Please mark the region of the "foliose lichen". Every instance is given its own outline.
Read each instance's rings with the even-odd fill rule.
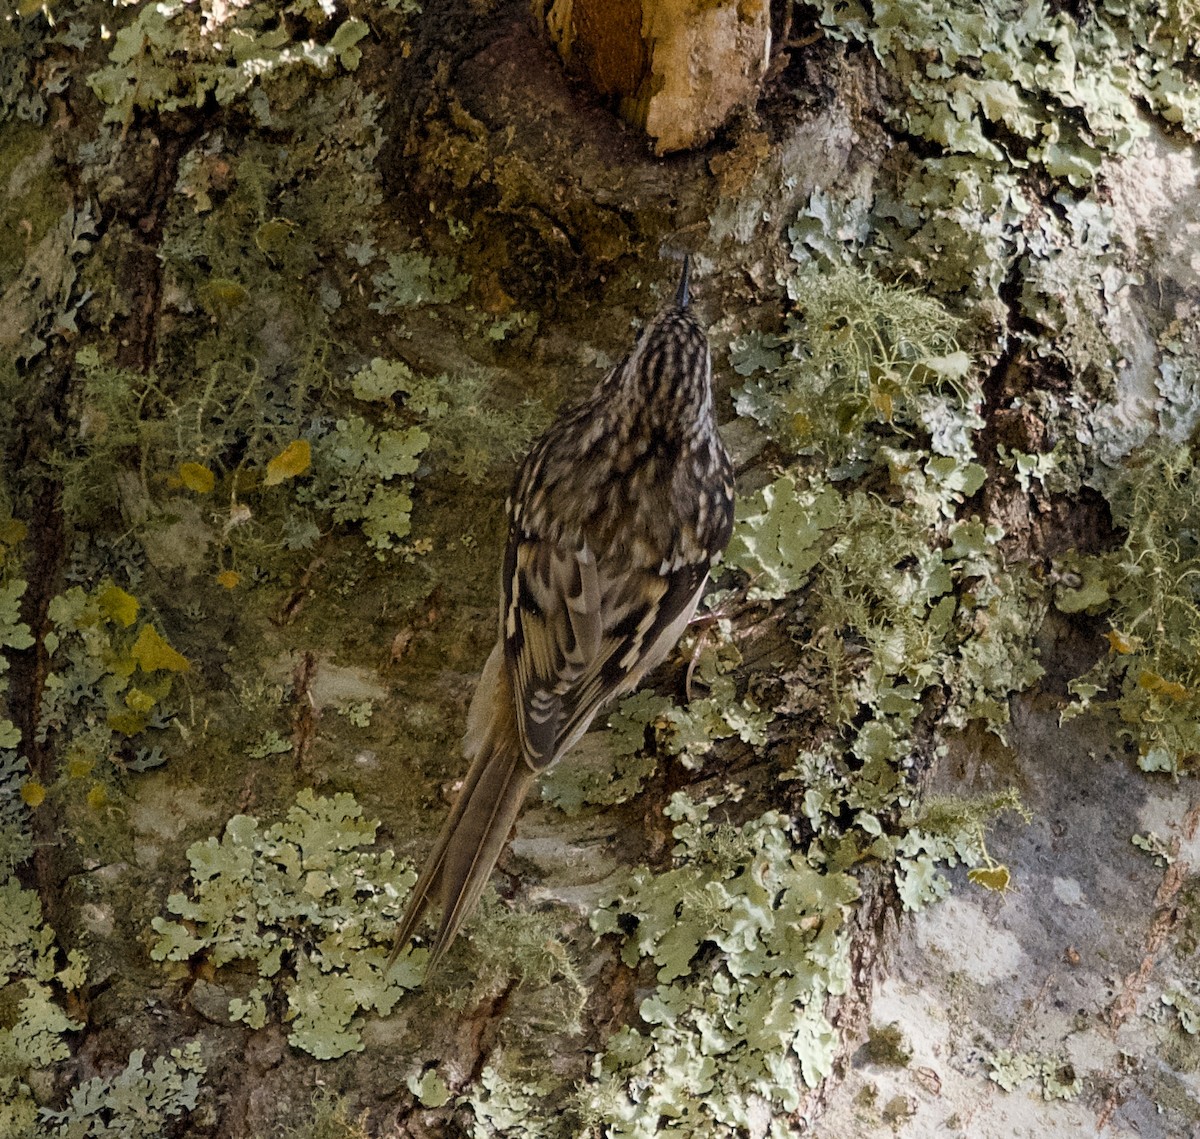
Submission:
[[[362,818],[362,809],[348,793],[325,798],[304,790],[283,821],[263,828],[255,817],[240,815],[230,819],[222,836],[195,843],[187,850],[193,876],[189,892],[170,895],[166,904],[179,921],[158,917],[152,923],[157,936],[150,955],[157,961],[184,962],[200,956],[216,969],[235,962],[252,962],[260,978],[229,1000],[230,1018],[260,1029],[268,1018],[267,1000],[277,992],[286,998],[290,1043],[324,1060],[362,1049],[360,1014],[368,1009],[387,1016],[405,991],[419,983],[426,954],[422,949],[401,956],[388,973],[385,969],[400,908],[416,876],[389,852],[369,853],[378,824]]]

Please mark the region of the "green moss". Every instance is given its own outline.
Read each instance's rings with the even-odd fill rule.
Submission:
[[[908,1046],[903,1030],[896,1022],[882,1027],[870,1027],[867,1041],[859,1052],[865,1060],[877,1066],[902,1068],[907,1067],[911,1059],[912,1051]]]
[[[53,149],[42,130],[30,123],[10,123],[0,130],[0,222],[0,294],[17,277],[30,254],[48,234],[66,210],[69,204],[63,179],[55,166]]]
[[[741,506],[727,587],[786,604],[785,632],[804,648],[802,670],[780,677],[773,661],[748,678],[725,621],[700,636],[689,706],[646,692],[621,704],[610,721],[617,773],[562,765],[546,792],[567,808],[630,797],[664,754],[701,766],[715,741],[735,735],[756,749],[817,724],[791,769],[795,823],[771,814],[736,827],[676,799],[677,861],[657,877],[640,869],[599,918],[633,966],[659,975],[638,1024],[614,1034],[568,1115],[544,1117],[564,1080],[525,1058],[499,1057],[467,1095],[482,1129],[533,1135],[605,1127],[610,1134],[743,1133],[769,1103],[778,1134],[801,1092],[827,1070],[834,1045],[823,999],[844,985],[855,869],[882,863],[912,906],[939,895],[945,862],[986,862],[984,804],[913,810],[909,774],[920,712],[944,696],[949,725],[977,718],[1002,731],[1010,694],[1038,676],[1031,643],[1043,600],[1032,577],[1002,564],[1000,529],[970,515],[985,475],[973,449],[980,389],[969,349],[988,365],[997,344],[960,315],[1007,292],[1059,363],[1104,385],[1113,354],[1104,309],[1128,279],[1110,217],[1085,194],[1103,156],[1128,149],[1145,105],[1185,125],[1193,102],[1182,4],[1159,4],[1155,22],[1111,0],[1085,25],[1036,6],[1017,18],[995,6],[824,7],[828,28],[871,44],[898,92],[890,111],[929,156],[880,180],[870,203],[816,193],[793,227],[792,322],[740,339],[731,359],[748,381],[738,407],[775,431],[788,449],[835,461],[834,478],[790,466]],[[361,310],[493,339],[522,323],[458,314],[468,281],[457,257],[382,226],[380,102],[351,77],[365,24],[340,12],[327,22],[314,3],[123,8],[92,82],[111,123],[86,164],[161,111],[220,108],[183,158],[165,208],[158,355],[145,373],[119,366],[98,343],[79,350],[71,413],[82,428],[54,456],[67,489],[68,526],[121,529],[77,544],[69,572],[145,599],[194,575],[228,574],[229,593],[190,583],[166,638],[208,670],[189,727],[195,762],[214,768],[246,754],[227,734],[243,732],[256,771],[290,746],[281,708],[287,668],[267,679],[265,662],[300,642],[387,655],[386,635],[362,632],[362,609],[393,615],[414,638],[411,692],[324,720],[325,747],[366,732],[420,739],[445,764],[449,698],[425,692],[428,660],[466,672],[481,637],[467,614],[433,637],[407,613],[491,606],[492,566],[461,558],[461,514],[438,510],[437,494],[486,479],[524,443],[537,414],[487,394],[490,378],[438,364],[427,375],[397,359],[397,320],[361,321]],[[366,849],[376,833],[342,798],[302,800],[285,824],[235,818],[222,839],[192,847],[193,882],[159,924],[159,956],[205,958],[244,1022],[264,1024],[274,998],[286,999],[296,1044],[322,1056],[357,1048],[362,1010],[388,1008],[400,987],[377,969],[407,876]],[[112,750],[111,713],[156,717],[169,698],[121,680],[111,665],[129,655],[140,628],[117,629],[120,597],[90,625],[66,624],[54,649],[53,730],[95,757]],[[570,1027],[581,993],[549,918],[491,913],[478,940],[491,976],[514,966],[535,985],[566,974],[547,1024]],[[46,216],[53,257],[11,320],[43,342],[72,323],[88,219]],[[113,225],[86,275],[99,325],[132,308]],[[1058,458],[1005,452],[1022,489],[1039,494],[1077,460],[1066,448]],[[1189,355],[1159,373],[1177,432],[1189,430]],[[261,643],[201,659],[191,649],[207,612],[224,643],[266,629]],[[296,587],[308,604],[285,636],[277,588],[322,563]],[[1048,179],[1066,192],[1044,208],[1023,189],[1027,177]],[[303,441],[310,459],[271,484],[271,467]],[[431,1108],[447,1088],[429,1072],[410,1087]],[[1109,603],[1112,584],[1101,572],[1088,577],[1090,604]],[[0,795],[26,778],[19,763],[0,764]],[[119,748],[128,765],[154,762],[155,749]],[[394,555],[387,571],[361,556],[363,544]],[[355,1132],[339,1104],[329,1134]],[[203,691],[226,668],[232,692]],[[516,162],[496,167],[498,180],[523,176]],[[364,538],[326,541],[343,525]],[[0,67],[0,107],[11,85]]]

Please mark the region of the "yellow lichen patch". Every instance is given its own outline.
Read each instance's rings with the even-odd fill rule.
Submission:
[[[254,236],[255,245],[263,252],[268,254],[281,253],[296,226],[294,222],[281,218],[274,218],[259,227]]]
[[[1168,680],[1154,672],[1147,670],[1141,673],[1138,678],[1138,685],[1147,691],[1168,697],[1175,701],[1184,701],[1188,695],[1187,689],[1180,683]]]
[[[995,892],[1005,893],[1011,885],[1010,872],[1006,866],[999,864],[992,866],[972,868],[968,873],[968,879],[974,884]]]
[[[154,696],[138,688],[131,688],[125,695],[124,699],[127,707],[135,713],[146,713],[150,711],[156,702]]]
[[[215,486],[215,473],[202,464],[191,462],[185,462],[179,465],[178,474],[181,482],[187,489],[199,494],[209,494]]]
[[[141,630],[136,641],[130,650],[130,656],[142,671],[147,672],[162,670],[173,672],[187,672],[191,667],[186,658],[171,647],[152,625],[146,624]]]
[[[307,440],[301,439],[289,443],[282,452],[269,461],[264,481],[264,486],[272,486],[299,475],[308,470],[311,464],[311,445]]]
[[[143,730],[147,723],[147,716],[143,713],[128,711],[110,714],[107,718],[107,723],[110,728],[126,736],[132,736]]]
[[[94,770],[96,762],[95,757],[85,752],[74,750],[68,759],[67,774],[70,779],[80,779],[86,777]]]
[[[1140,638],[1127,636],[1118,630],[1114,629],[1104,634],[1113,652],[1120,655],[1125,655],[1138,651],[1142,643]]]
[[[108,620],[127,628],[135,621],[141,605],[135,597],[115,585],[111,585],[101,592],[97,598],[97,604],[101,612]]]
[[[24,522],[10,517],[0,522],[0,544],[7,546],[14,546],[20,543],[27,536],[28,528]]]
[[[249,293],[242,285],[235,281],[222,278],[213,278],[207,283],[202,292],[204,298],[208,303],[210,308],[231,308],[243,304],[249,297]]]
[[[20,790],[22,801],[31,808],[36,808],[44,801],[46,794],[45,788],[40,782],[30,779],[23,783]]]

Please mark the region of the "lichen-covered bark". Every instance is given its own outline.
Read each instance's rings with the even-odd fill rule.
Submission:
[[[1011,1134],[1014,1126],[1190,1129],[1197,978],[1192,963],[1197,492],[1188,447],[1199,410],[1195,22],[1185,5],[1007,13],[952,3],[893,12],[833,4],[775,12],[780,38],[756,108],[700,150],[663,159],[562,67],[522,3],[179,6],[58,0],[0,24],[0,434],[0,638],[8,665],[0,714],[0,1052],[0,1132],[162,1135],[795,1135],[825,1116],[831,1134]],[[728,569],[678,655],[553,774],[518,824],[489,899],[435,981],[420,986],[420,948],[383,973],[393,923],[462,768],[457,742],[474,678],[493,639],[503,496],[516,458],[556,405],[611,364],[658,301],[681,250],[692,252],[741,499]]]

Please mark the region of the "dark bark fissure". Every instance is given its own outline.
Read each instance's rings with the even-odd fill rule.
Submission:
[[[19,732],[32,779],[47,787],[59,775],[55,736],[41,730],[40,711],[51,662],[45,639],[50,630],[49,609],[53,598],[61,592],[71,541],[70,523],[63,513],[61,482],[46,468],[45,459],[70,441],[77,426],[71,422],[72,375],[68,350],[56,348],[46,369],[46,378],[25,412],[20,448],[9,457],[10,469],[18,478],[36,470],[27,493],[29,503],[28,552],[25,570],[28,587],[22,600],[21,618],[29,627],[35,643],[26,650],[10,651],[9,711]],[[127,322],[115,328],[120,365],[145,372],[154,366],[161,295],[161,264],[156,253],[179,162],[198,131],[189,136],[174,135],[161,144],[154,138],[148,180],[151,187],[140,210],[124,213],[118,208],[100,220],[97,238],[110,237],[118,227],[130,234],[132,254],[123,268],[133,301]],[[24,885],[37,891],[46,920],[63,938],[74,922],[64,906],[62,885],[74,870],[78,852],[62,840],[63,820],[61,808],[50,797],[30,813],[34,858],[17,872]],[[75,171],[68,170],[67,180],[81,204],[88,192],[76,184]]]
[[[49,667],[49,654],[45,644],[49,604],[59,587],[65,544],[59,485],[45,477],[33,493],[27,574],[28,586],[20,613],[36,640],[29,649],[10,653],[9,707],[13,721],[21,732],[22,746],[32,778],[45,787],[54,779],[56,764],[52,741],[39,737],[39,711]],[[64,847],[60,842],[61,818],[57,806],[48,800],[30,814],[34,853],[30,864],[18,868],[22,884],[37,891],[47,923],[61,932],[65,924],[60,887],[62,880],[61,860]],[[55,386],[65,390],[65,381]]]
[[[162,263],[158,255],[170,199],[177,178],[179,162],[204,132],[215,127],[216,123],[201,127],[181,125],[178,131],[161,137],[148,133],[142,148],[150,153],[149,168],[142,179],[145,197],[143,208],[113,218],[113,224],[123,224],[129,244],[129,256],[123,268],[123,282],[128,288],[132,299],[131,310],[124,326],[115,328],[118,343],[117,361],[120,366],[147,373],[155,368],[162,292]],[[140,169],[135,161],[132,168]]]

